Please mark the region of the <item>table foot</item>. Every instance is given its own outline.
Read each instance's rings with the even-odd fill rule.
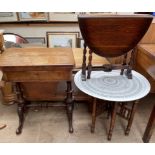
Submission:
[[[136,102],[135,100],[132,106],[131,113],[129,118],[127,128],[126,126],[125,134],[126,136],[129,135],[129,134],[131,127],[134,117],[136,110],[137,105],[138,103],[138,99]]]
[[[127,135],[128,137],[130,130],[126,130],[125,133],[126,137]]]
[[[72,133],[73,133],[73,126],[72,122],[73,118],[73,104],[69,105],[67,105],[67,113],[69,125],[69,132]],[[66,101],[67,101],[67,100],[66,99]],[[68,103],[67,102],[67,104],[68,104]]]
[[[95,129],[96,117],[96,113],[97,103],[96,98],[93,98],[93,103],[92,116],[92,122],[91,129],[91,133],[94,133]]]
[[[69,133],[73,133],[74,132],[73,127],[69,127]]]
[[[16,131],[16,134],[21,134],[24,122],[24,105],[20,106],[22,105],[18,105],[18,110],[17,108],[19,120],[19,125]]]
[[[67,81],[67,96],[65,100],[67,108],[67,113],[69,125],[69,133],[73,133],[74,129],[73,131],[73,123],[72,125],[73,119],[73,114],[74,104],[73,100],[72,91],[71,81]]]
[[[107,139],[107,140],[111,141],[112,133],[109,133]]]
[[[18,135],[22,133],[22,127],[19,127],[16,131],[17,136]]]
[[[17,112],[19,119],[19,125],[16,131],[16,134],[21,134],[22,132],[22,130],[24,122],[24,118],[25,104],[26,103],[23,96],[22,90],[20,84],[21,83],[16,83],[15,85],[16,87],[17,99],[16,103],[17,101]]]
[[[106,139],[111,140],[112,134],[114,128],[116,117],[117,107],[117,103],[113,103],[113,106],[111,119],[110,126],[108,134],[108,138]]]

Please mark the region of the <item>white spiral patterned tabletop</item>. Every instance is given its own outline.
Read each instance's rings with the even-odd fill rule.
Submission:
[[[84,81],[81,80],[81,70],[78,72],[77,72],[74,78],[75,83],[78,88],[85,93],[96,98],[97,98],[109,101],[117,101],[121,102],[134,101],[139,99],[145,96],[149,93],[150,89],[150,84],[146,78],[142,75],[132,70],[133,79],[128,79],[127,76],[123,75],[120,75],[120,70],[115,70],[111,72],[97,71],[92,71],[91,76],[91,78]]]

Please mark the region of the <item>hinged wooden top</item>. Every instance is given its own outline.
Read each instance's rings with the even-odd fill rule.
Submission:
[[[81,14],[77,16],[80,18],[93,18],[91,17],[96,18],[147,18],[145,17],[149,18],[153,18],[153,16],[148,14],[120,14],[122,15],[116,14]]]
[[[85,43],[91,51],[100,56],[105,57],[115,57],[123,55],[133,49],[138,43],[142,38],[148,29],[152,21],[153,17],[148,15],[106,15],[108,16],[100,15],[85,15],[81,14],[83,15],[78,16],[78,20],[81,33]]]
[[[8,67],[9,68],[16,67],[20,68],[21,67],[53,67],[66,67],[73,68],[75,64],[73,54],[72,49],[68,48],[12,48],[5,50],[3,54],[0,57],[0,68],[4,69]]]

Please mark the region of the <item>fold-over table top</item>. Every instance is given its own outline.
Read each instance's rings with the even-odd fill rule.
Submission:
[[[50,66],[57,67],[69,67],[73,68],[75,64],[72,49],[70,48],[11,48],[6,50],[5,50],[3,54],[0,57],[0,68],[15,67],[37,67],[46,67]]]

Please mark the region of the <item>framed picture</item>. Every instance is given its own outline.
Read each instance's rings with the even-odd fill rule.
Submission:
[[[43,12],[19,12],[18,14],[20,22],[21,21],[45,21],[49,18],[48,17],[47,13]]]
[[[25,38],[29,43],[40,44],[45,44],[45,38],[43,37],[25,37]]]
[[[0,22],[11,22],[18,21],[17,14],[16,12],[0,12]]]
[[[66,48],[64,47],[69,48],[76,48],[77,46],[77,39],[79,36],[79,32],[47,32],[47,47],[59,47]]]
[[[78,13],[74,12],[50,12],[49,15],[49,21],[58,22],[77,22],[78,21],[77,17]]]

